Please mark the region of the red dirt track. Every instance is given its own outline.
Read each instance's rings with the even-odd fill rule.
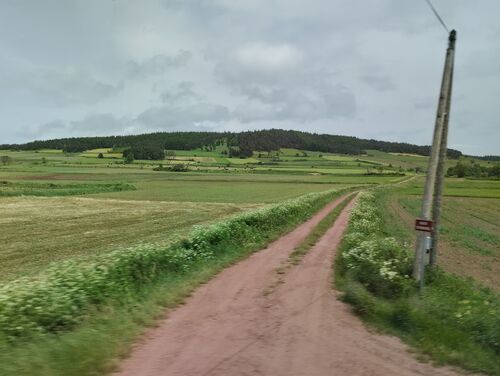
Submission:
[[[127,376],[231,376],[256,375],[282,376],[369,375],[456,375],[452,370],[418,362],[399,339],[369,332],[357,317],[352,314],[348,306],[337,300],[337,292],[331,288],[333,256],[346,226],[352,202],[345,209],[334,224],[313,248],[307,253],[299,264],[290,268],[280,277],[282,281],[276,285],[278,275],[276,269],[285,263],[289,255],[325,215],[342,201],[343,197],[329,204],[312,218],[289,233],[243,261],[226,269],[208,283],[197,289],[185,304],[174,310],[155,328],[150,330],[121,364],[120,370],[114,375]]]

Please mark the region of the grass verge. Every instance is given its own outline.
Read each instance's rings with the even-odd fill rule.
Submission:
[[[470,371],[500,376],[500,296],[490,289],[480,286],[471,279],[464,278],[445,273],[438,269],[427,272],[426,287],[423,293],[419,294],[411,279],[411,253],[407,247],[384,231],[381,207],[377,207],[381,193],[362,195],[351,215],[348,230],[345,236],[335,263],[335,286],[344,292],[343,299],[353,305],[354,310],[366,321],[384,332],[398,336],[418,350],[420,354],[438,364],[449,364],[459,366]],[[394,229],[394,234],[401,234],[400,230]]]

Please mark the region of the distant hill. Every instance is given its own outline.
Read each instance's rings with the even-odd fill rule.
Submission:
[[[80,152],[86,150],[101,148],[118,148],[151,146],[163,148],[169,150],[189,150],[206,147],[213,148],[219,145],[225,144],[236,154],[244,156],[253,151],[270,151],[282,148],[291,148],[314,151],[356,155],[361,154],[368,150],[376,150],[394,153],[409,153],[428,156],[430,152],[430,147],[405,143],[381,141],[370,139],[363,139],[355,137],[312,133],[290,130],[271,129],[269,130],[249,131],[236,133],[228,132],[160,132],[136,135],[118,136],[64,138],[30,142],[23,144],[8,144],[0,145],[0,149],[21,150],[61,149],[67,152]],[[448,157],[456,159],[463,155],[460,151],[448,148]]]

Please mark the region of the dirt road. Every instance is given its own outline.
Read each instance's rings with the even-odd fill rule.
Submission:
[[[214,279],[201,287],[182,306],[175,310],[154,329],[150,331],[121,364],[121,370],[114,375],[129,376],[209,376],[267,375],[272,376],[379,375],[454,375],[453,371],[420,363],[408,352],[406,347],[396,338],[370,333],[350,311],[348,306],[337,300],[337,294],[331,287],[332,259],[346,225],[351,204],[344,210],[335,223],[299,264],[288,269],[280,278],[282,282],[276,286],[277,268],[285,262],[294,248],[329,211],[339,203],[338,199],[296,229],[245,260],[225,270]]]

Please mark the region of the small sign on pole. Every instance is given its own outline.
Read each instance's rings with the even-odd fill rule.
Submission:
[[[424,219],[417,218],[415,222],[415,230],[427,232],[432,232],[433,228],[433,221]]]

